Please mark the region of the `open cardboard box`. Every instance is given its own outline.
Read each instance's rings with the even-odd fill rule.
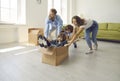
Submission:
[[[28,39],[30,44],[38,45],[38,35],[43,35],[43,28],[29,28],[28,31]]]
[[[42,63],[44,63],[56,66],[58,65],[65,60],[68,56],[68,51],[69,53],[68,48],[70,47],[64,47],[66,46],[62,47],[53,47],[45,48],[41,48],[40,50],[42,53]]]

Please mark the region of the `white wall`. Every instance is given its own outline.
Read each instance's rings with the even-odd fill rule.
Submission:
[[[0,25],[0,44],[3,43],[18,42],[24,42],[28,40],[28,28],[31,27],[44,27],[45,24],[44,23],[45,19],[47,15],[47,0],[42,0],[41,4],[39,4],[35,1],[37,0],[26,0],[26,25]]]
[[[68,24],[71,23],[71,19],[75,14],[76,16],[76,0],[67,0],[67,16],[68,22],[67,20]]]
[[[17,31],[16,33],[17,29],[17,28],[13,26],[5,25],[0,25],[0,44],[3,43],[16,42],[17,42]]]
[[[37,0],[27,0],[27,24],[28,26],[37,27],[44,27],[45,26],[44,22],[45,24],[45,19],[47,15],[47,4],[48,6],[47,0],[41,0],[41,4],[39,4],[35,1]]]
[[[86,18],[91,18],[97,20],[99,22],[120,22],[120,0],[76,0],[76,9],[77,15],[82,16]]]

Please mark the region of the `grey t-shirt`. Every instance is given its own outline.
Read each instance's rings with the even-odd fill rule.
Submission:
[[[93,20],[89,19],[87,20],[85,20],[85,24],[79,27],[86,29],[90,28],[92,26],[93,22]]]

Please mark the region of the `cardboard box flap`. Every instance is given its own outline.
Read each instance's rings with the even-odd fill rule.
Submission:
[[[67,49],[68,51],[68,46],[64,46],[62,47],[57,47],[56,49],[57,55],[61,55],[68,52]]]
[[[48,47],[50,48],[40,48],[40,51],[44,54],[48,55],[52,55],[55,54],[56,51],[54,50],[57,48],[53,47]]]
[[[39,32],[39,30],[31,30],[30,33],[34,34],[38,34]]]
[[[43,48],[41,49],[43,53],[42,54],[42,62],[48,64],[55,65],[56,66],[63,62],[68,56],[68,53],[69,51],[67,46],[62,46],[64,47],[54,47],[50,48],[46,49],[48,48]],[[53,55],[52,56],[52,54],[53,54]]]

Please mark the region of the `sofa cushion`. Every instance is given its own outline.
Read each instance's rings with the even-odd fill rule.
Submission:
[[[119,26],[118,32],[120,32],[120,28]]]
[[[98,30],[98,35],[105,36],[115,36],[120,37],[120,32],[116,31],[108,31],[102,30]]]
[[[97,38],[102,39],[117,40],[119,40],[120,42],[120,32],[116,31],[110,31],[102,30],[98,30]]]
[[[120,29],[120,23],[108,23],[108,30],[117,31],[119,31]]]
[[[99,26],[99,30],[107,30],[107,23],[100,23],[98,24]]]

